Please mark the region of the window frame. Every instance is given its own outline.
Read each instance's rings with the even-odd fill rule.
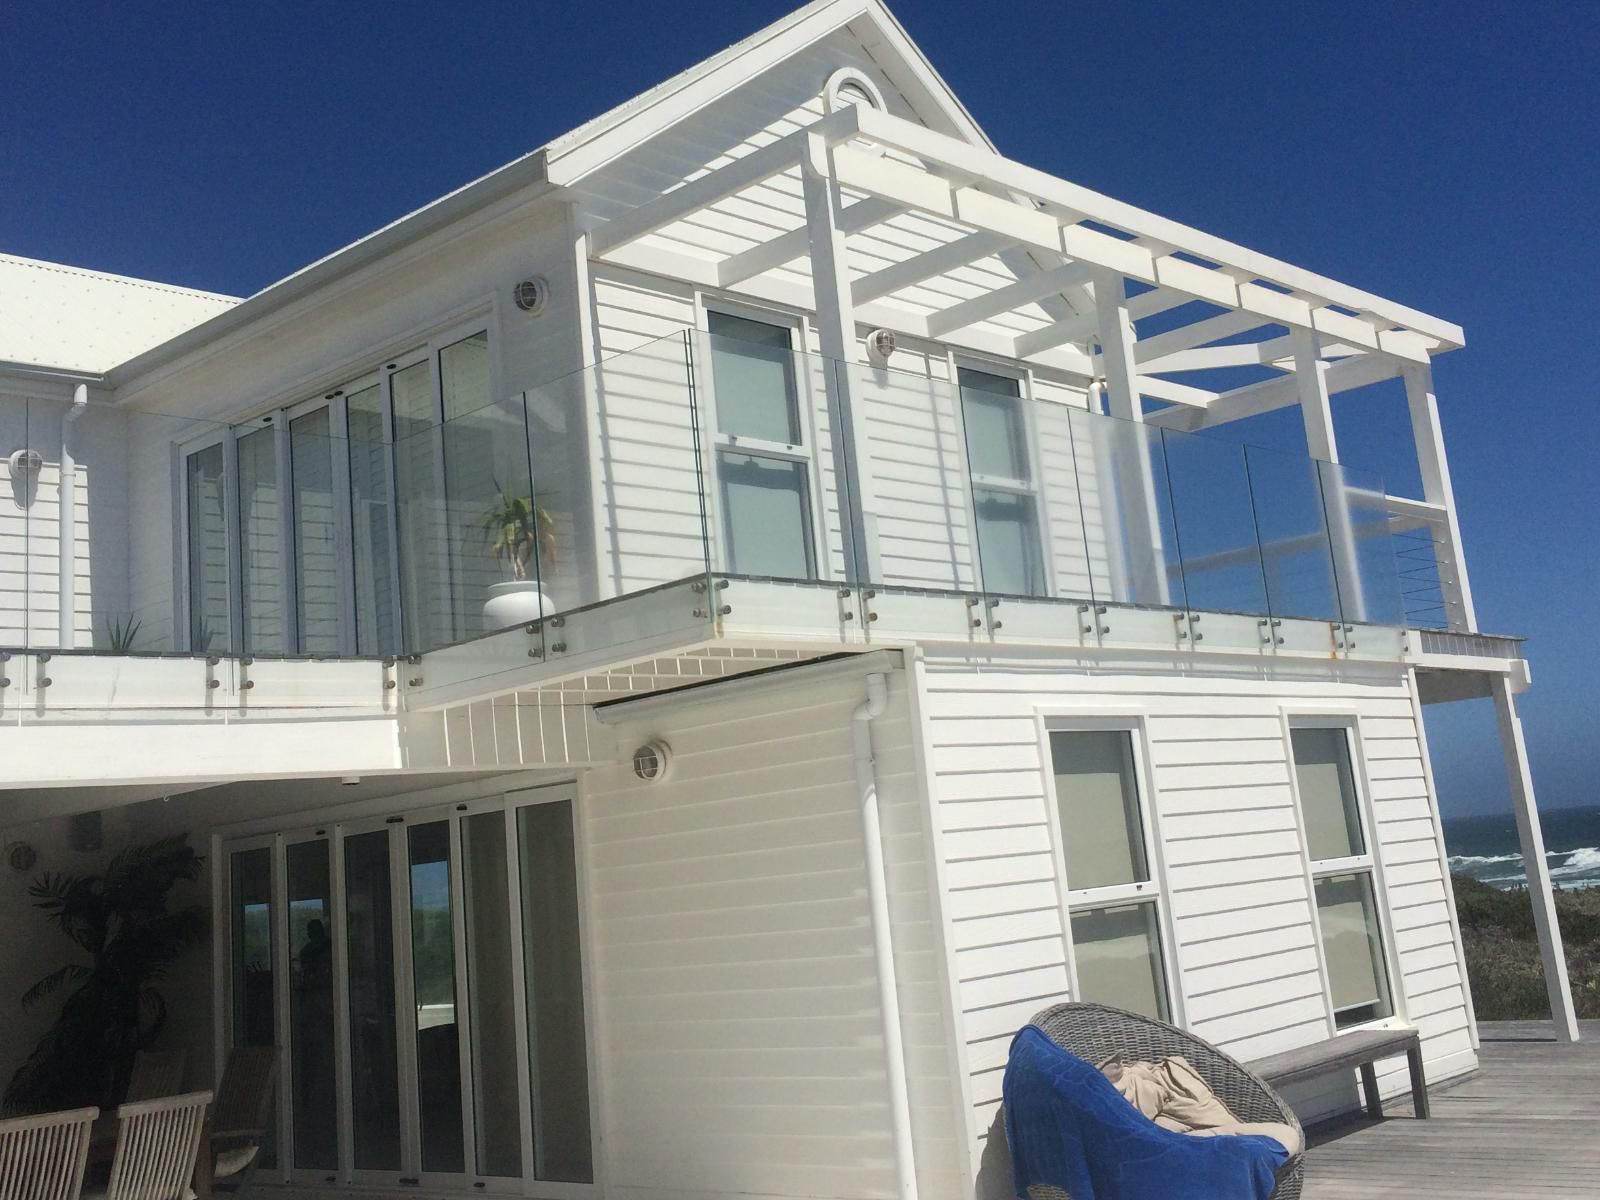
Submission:
[[[1057,596],[1054,556],[1046,551],[1052,543],[1040,482],[1043,470],[1035,421],[1031,370],[1014,363],[989,359],[950,349],[947,367],[955,390],[956,419],[961,432],[958,451],[971,536],[977,589],[986,593],[977,507],[978,491],[995,492],[1028,498],[1032,505],[1034,546],[1039,571],[1040,599]],[[1022,440],[1022,452],[1029,475],[1026,480],[975,474],[970,461],[965,415],[965,388],[960,379],[964,370],[1015,381],[1017,388],[1018,435]]]
[[[707,398],[704,408],[703,452],[708,465],[706,502],[713,545],[712,561],[734,574],[721,461],[724,454],[736,454],[799,466],[806,491],[802,504],[803,540],[810,580],[824,580],[832,577],[826,526],[818,421],[807,364],[814,356],[809,353],[809,324],[803,314],[758,306],[712,294],[696,293],[696,323],[707,349],[704,363],[697,363],[696,382],[699,393]],[[710,347],[712,313],[783,329],[789,333],[790,352],[794,357],[794,425],[802,440],[793,444],[723,432]]]
[[[1403,984],[1381,855],[1377,843],[1377,825],[1361,733],[1359,710],[1353,706],[1322,705],[1316,706],[1284,705],[1280,707],[1283,746],[1306,890],[1306,900],[1318,967],[1327,1029],[1330,1035],[1408,1023],[1409,1010]],[[1371,889],[1390,1013],[1340,1027],[1334,1006],[1330,971],[1315,888],[1318,880],[1343,875],[1366,875]],[[1356,793],[1354,807],[1364,852],[1331,859],[1312,859],[1292,734],[1295,729],[1334,729],[1344,733],[1352,785]]]
[[[1069,992],[1074,1000],[1082,997],[1071,919],[1074,912],[1141,903],[1154,904],[1157,948],[1166,1011],[1162,1019],[1181,1027],[1187,1024],[1187,1004],[1171,908],[1171,890],[1162,842],[1146,711],[1097,705],[1092,708],[1042,707],[1035,710],[1037,742],[1040,752],[1046,814]],[[1056,784],[1051,736],[1054,732],[1121,731],[1129,736],[1141,836],[1144,840],[1149,880],[1074,890],[1067,867],[1066,842]]]

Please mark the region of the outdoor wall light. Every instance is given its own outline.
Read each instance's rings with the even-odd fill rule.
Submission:
[[[648,783],[659,782],[666,777],[670,762],[670,749],[664,741],[653,740],[645,743],[635,750],[632,756],[632,767],[637,778]]]
[[[519,282],[513,287],[513,298],[518,308],[532,316],[540,315],[544,310],[548,299],[549,287],[548,281],[542,276],[535,276]]]

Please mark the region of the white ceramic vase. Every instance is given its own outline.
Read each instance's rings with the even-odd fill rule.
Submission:
[[[531,580],[516,580],[491,585],[482,612],[484,629],[491,632],[527,622],[541,619],[554,613],[554,606],[539,588],[536,582]]]

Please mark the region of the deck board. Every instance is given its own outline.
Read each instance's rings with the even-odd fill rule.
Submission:
[[[1600,1021],[1585,1021],[1579,1026],[1583,1040],[1573,1046],[1556,1043],[1548,1023],[1485,1023],[1481,1026],[1480,1069],[1463,1080],[1430,1091],[1433,1117],[1425,1122],[1413,1119],[1409,1099],[1386,1102],[1386,1119],[1377,1122],[1361,1117],[1310,1131],[1304,1200],[1424,1200],[1478,1196],[1509,1200],[1593,1197],[1600,1193],[1600,1140],[1595,1131],[1596,1108],[1600,1106]]]

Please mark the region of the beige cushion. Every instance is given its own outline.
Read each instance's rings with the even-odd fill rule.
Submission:
[[[1293,1127],[1287,1124],[1241,1122],[1219,1099],[1184,1057],[1173,1055],[1157,1063],[1124,1061],[1119,1057],[1100,1064],[1101,1070],[1125,1098],[1156,1124],[1170,1131],[1200,1136],[1258,1134],[1274,1138],[1292,1155],[1302,1150],[1302,1140]]]

